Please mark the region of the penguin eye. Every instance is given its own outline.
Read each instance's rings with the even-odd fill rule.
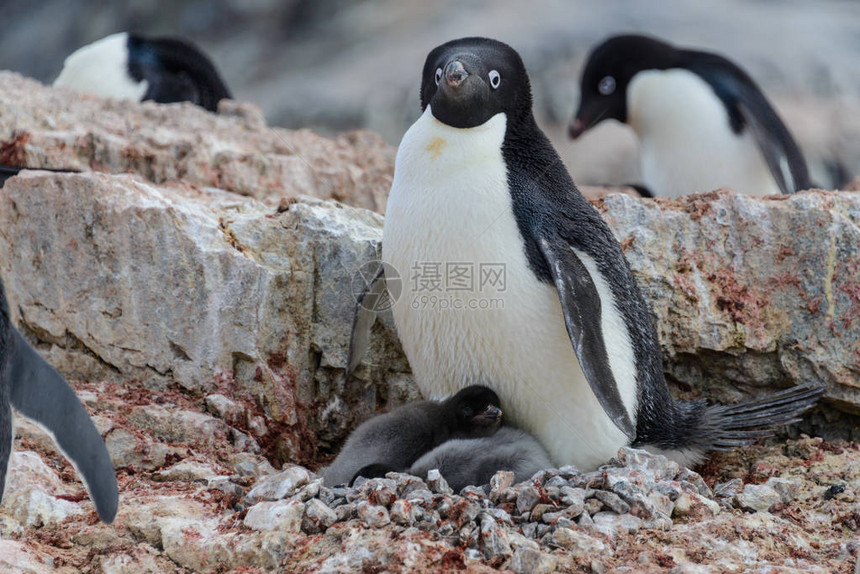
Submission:
[[[613,76],[606,76],[602,78],[598,84],[598,90],[600,94],[605,95],[609,95],[615,92],[616,86],[616,82]]]
[[[500,74],[495,70],[491,70],[488,75],[489,76],[490,84],[493,89],[497,89],[499,87],[501,80]]]
[[[472,408],[467,406],[462,409],[462,414],[466,417],[471,417],[473,414],[473,410]]]
[[[442,78],[443,72],[441,67],[437,69],[435,73],[435,82],[437,86],[438,86]]]

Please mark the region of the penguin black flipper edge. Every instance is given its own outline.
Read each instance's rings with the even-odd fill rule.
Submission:
[[[39,424],[50,434],[65,456],[74,466],[83,480],[96,507],[99,516],[105,523],[111,523],[116,515],[118,504],[118,488],[115,473],[105,444],[83,405],[65,379],[28,344],[16,329],[11,328],[7,372],[11,388],[10,399],[11,405],[24,416]]]
[[[618,428],[632,440],[636,438],[636,429],[621,398],[609,360],[601,324],[601,299],[596,286],[588,270],[571,246],[559,238],[549,239],[542,237],[539,241],[540,250],[547,263],[560,298],[566,328],[580,365],[593,392],[604,410]]]

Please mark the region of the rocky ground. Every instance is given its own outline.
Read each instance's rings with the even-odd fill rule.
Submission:
[[[120,511],[113,526],[101,524],[69,465],[30,424],[19,429],[8,490],[0,515],[0,563],[6,572],[265,572],[418,572],[502,570],[516,572],[854,572],[859,549],[860,444],[803,437],[714,456],[698,473],[642,451],[623,449],[616,460],[597,471],[583,474],[569,467],[539,473],[529,481],[514,486],[510,473],[498,473],[489,486],[452,493],[443,479],[432,474],[425,480],[401,474],[357,483],[355,488],[327,488],[305,467],[287,464],[276,472],[253,442],[237,440],[235,428],[254,418],[249,410],[221,394],[207,395],[201,403],[179,392],[155,392],[133,385],[80,384],[75,386],[105,436],[121,485]]]
[[[855,413],[860,409],[860,194],[813,191],[786,198],[752,199],[723,191],[677,200],[644,200],[624,194],[595,194],[595,204],[615,231],[658,321],[666,371],[677,394],[732,401],[815,379],[827,385],[826,399],[800,428],[828,440],[798,436],[715,456],[696,474],[658,458],[624,450],[609,467],[583,476],[572,469],[550,470],[519,486],[499,474],[490,488],[451,493],[437,476],[423,481],[399,476],[364,483],[354,490],[322,488],[311,473],[329,460],[353,426],[378,411],[419,397],[388,317],[375,328],[369,355],[352,380],[343,377],[356,271],[378,253],[382,221],[381,212],[392,168],[393,150],[370,133],[329,138],[268,128],[253,106],[229,104],[216,116],[191,107],[113,102],[51,90],[12,74],[0,74],[0,161],[45,168],[72,168],[83,173],[29,172],[8,181],[0,193],[0,265],[15,322],[29,341],[72,382],[106,440],[120,483],[120,511],[113,526],[100,523],[72,468],[35,426],[20,423],[7,493],[0,508],[0,563],[6,572],[367,571],[511,570],[515,571],[852,572],[858,554],[860,471]]]

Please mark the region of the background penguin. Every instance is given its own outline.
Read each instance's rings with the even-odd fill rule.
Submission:
[[[821,396],[824,388],[807,386],[733,406],[709,406],[703,401],[675,401],[665,383],[656,330],[647,307],[611,229],[575,186],[554,149],[534,120],[528,75],[518,54],[504,43],[482,38],[466,38],[445,43],[429,53],[422,73],[421,100],[423,115],[407,130],[397,151],[394,178],[386,209],[382,247],[383,261],[411,277],[392,310],[397,330],[418,385],[427,397],[446,396],[473,380],[487,380],[506,406],[506,420],[536,437],[548,451],[555,465],[572,464],[583,470],[591,470],[615,455],[619,446],[632,445],[658,450],[687,465],[696,462],[709,450],[745,444],[766,433],[750,427],[790,423]],[[482,281],[443,292],[448,309],[421,308],[428,284],[419,273],[430,264],[444,270],[451,262],[501,266],[504,282],[490,285]],[[489,296],[496,301],[491,308],[484,304]]]
[[[638,35],[623,35],[610,38],[596,47],[589,56],[582,75],[580,105],[569,128],[570,137],[576,138],[602,120],[613,119],[630,124],[640,140],[640,163],[644,185],[656,195],[675,197],[727,187],[744,194],[759,195],[790,193],[811,187],[805,161],[791,134],[756,84],[742,69],[722,56],[705,52],[677,48],[656,39]]]
[[[409,469],[408,473],[425,479],[429,470],[438,469],[451,488],[456,492],[469,485],[481,485],[488,484],[493,475],[500,470],[508,470],[514,472],[516,483],[526,480],[539,471],[553,467],[548,455],[542,446],[533,437],[521,430],[505,426],[492,436],[482,438],[449,440],[429,452],[416,461]]]
[[[233,98],[211,60],[198,48],[185,40],[170,38],[149,38],[124,32],[111,35],[79,49],[67,57],[62,70],[53,85],[102,96],[140,101],[150,100],[160,103],[190,102],[216,113],[219,100]],[[6,180],[27,167],[0,166],[0,189]]]
[[[443,402],[421,401],[407,404],[389,413],[379,415],[363,423],[351,434],[338,456],[325,471],[324,483],[328,486],[351,482],[359,475],[368,478],[383,476],[390,471],[404,472],[419,457],[436,446],[452,438],[468,438],[488,436],[496,432],[501,422],[501,413],[498,396],[489,388],[477,385],[464,388]]]
[[[159,103],[190,102],[214,112],[220,99],[230,99],[231,95],[212,62],[195,46],[184,40],[172,38],[150,38],[124,32],[111,35],[79,49],[66,58],[63,68],[53,86],[62,86],[107,97],[140,101],[151,100]]]
[[[0,279],[0,501],[5,489],[7,471],[14,437],[11,406],[22,415],[38,424],[49,434],[82,478],[102,520],[111,524],[116,514],[118,503],[118,489],[115,474],[105,445],[87,412],[71,388],[58,372],[40,357],[27,343],[10,322],[8,305],[3,285]]]

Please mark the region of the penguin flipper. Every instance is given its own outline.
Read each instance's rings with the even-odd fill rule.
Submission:
[[[346,374],[348,378],[360,363],[368,349],[371,331],[377,317],[377,309],[380,302],[386,295],[387,287],[384,272],[384,266],[380,265],[377,273],[367,286],[366,290],[359,295],[356,305],[354,318],[351,333],[348,353]]]
[[[550,269],[560,300],[568,334],[581,367],[592,390],[606,413],[620,430],[632,440],[636,437],[636,429],[622,401],[608,355],[601,322],[602,302],[595,283],[586,267],[570,246],[565,242],[541,238],[539,242],[540,249]]]
[[[690,68],[708,81],[714,88],[717,94],[733,112],[732,117],[733,127],[739,132],[740,125],[748,126],[761,152],[770,172],[783,194],[791,194],[811,187],[807,166],[799,147],[786,126],[763,94],[749,76],[734,64],[716,55],[709,55],[709,61]]]
[[[0,502],[2,500],[5,489],[7,473],[12,451],[12,446],[14,435],[12,421],[12,414],[7,395],[8,389],[6,391],[0,390]],[[0,380],[0,385],[5,384]]]
[[[75,467],[84,482],[95,505],[100,518],[107,523],[111,523],[116,515],[118,503],[118,488],[115,474],[105,444],[83,405],[65,379],[28,344],[16,329],[10,328],[10,345],[7,370],[8,383],[11,387],[10,401],[13,407],[24,416],[38,423],[50,434],[63,453]]]

